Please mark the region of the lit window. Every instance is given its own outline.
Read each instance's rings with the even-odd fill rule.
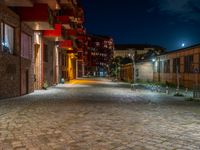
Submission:
[[[2,51],[8,53],[13,54],[14,46],[14,28],[6,24],[2,23],[1,24],[1,39]]]

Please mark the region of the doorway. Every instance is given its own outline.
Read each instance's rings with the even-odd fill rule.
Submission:
[[[29,70],[26,70],[26,94],[30,93],[29,92]]]

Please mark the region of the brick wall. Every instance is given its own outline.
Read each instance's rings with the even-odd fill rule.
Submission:
[[[33,92],[34,90],[34,61],[33,56],[34,58],[33,51],[33,45],[31,51],[31,55],[30,59],[28,59],[21,57],[21,93],[22,95]],[[32,38],[32,46],[33,44],[34,32],[30,27],[23,23],[21,25],[21,32],[23,32],[31,36]],[[28,49],[27,51],[29,51]],[[27,78],[28,76],[28,80]]]
[[[0,98],[4,98],[18,96],[20,95],[20,51],[19,45],[20,39],[19,41],[20,26],[19,17],[13,12],[9,9],[3,5],[0,4],[0,20],[5,23],[13,27],[14,27],[15,31],[15,36],[14,34],[15,39],[14,46],[14,54],[7,54],[2,52],[2,47],[0,47]],[[1,29],[0,31],[1,33]],[[1,41],[0,43],[1,45]]]
[[[199,85],[200,81],[200,73],[196,73],[192,72],[189,73],[185,72],[184,67],[184,57],[186,56],[193,55],[192,71],[195,68],[199,68],[200,71],[200,46],[196,46],[194,47],[193,47],[181,50],[163,55],[159,56],[157,59],[158,62],[167,61],[165,60],[170,60],[170,72],[166,73],[163,72],[163,70],[164,66],[162,64],[161,68],[160,66],[161,70],[160,72],[156,71],[154,71],[154,81],[162,82],[163,83],[167,83],[165,82],[171,83],[175,85],[177,84],[177,74],[175,73],[173,73],[173,59],[176,58],[180,58],[180,70],[179,77],[180,85],[181,85],[188,88],[192,88],[195,83],[196,85],[196,81],[197,79]],[[157,64],[158,65],[158,63],[155,63],[155,65]],[[157,67],[157,66],[153,66],[155,67],[153,68]]]

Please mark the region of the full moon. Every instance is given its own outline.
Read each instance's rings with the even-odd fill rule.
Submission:
[[[182,47],[186,46],[185,45],[185,43],[182,43]]]

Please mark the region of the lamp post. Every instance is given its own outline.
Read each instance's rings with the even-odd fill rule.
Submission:
[[[135,49],[129,49],[129,53],[128,56],[131,57],[133,66],[132,70],[133,72],[132,77],[132,79],[133,77],[132,82],[135,83],[135,66],[136,68],[135,61]]]

